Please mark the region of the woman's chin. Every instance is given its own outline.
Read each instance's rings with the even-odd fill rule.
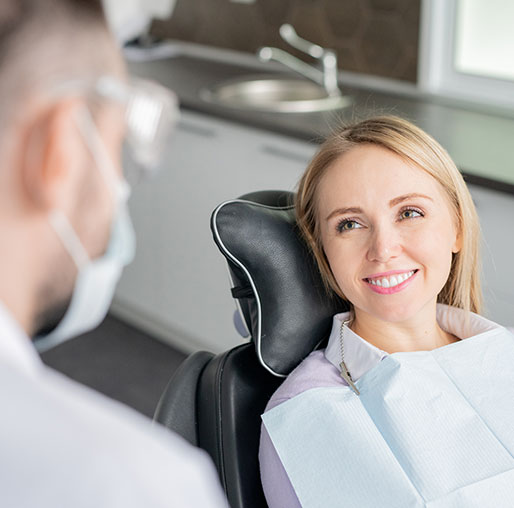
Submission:
[[[360,309],[354,306],[356,317],[361,310],[362,312],[360,317],[366,319],[366,315],[372,319],[390,323],[397,323],[406,322],[417,317],[422,309],[418,305],[400,304],[396,305],[392,303],[387,305],[382,305],[375,307],[373,306]]]

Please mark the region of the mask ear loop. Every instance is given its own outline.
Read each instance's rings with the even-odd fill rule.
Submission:
[[[65,247],[67,251],[72,258],[76,266],[79,270],[84,266],[90,262],[89,256],[66,216],[59,210],[53,209],[49,215],[49,220],[51,225]]]
[[[60,209],[54,209],[49,212],[49,222],[70,256],[79,270],[90,262],[90,258],[87,252],[66,215]],[[84,116],[84,108],[82,108],[81,113],[74,112],[78,127],[86,141],[90,138],[84,135],[83,122],[87,122],[88,111]],[[93,152],[91,144],[85,141],[97,163],[98,161]],[[101,170],[102,173],[106,179],[105,170]],[[110,189],[111,187],[111,182],[107,182]]]
[[[90,112],[84,107],[74,113],[78,129],[81,133],[88,148],[94,160],[96,165],[110,190],[117,204],[127,201],[130,194],[130,187],[124,179],[115,180],[115,168],[106,151]],[[59,210],[55,209],[49,213],[49,221],[58,236],[77,267],[79,269],[90,262],[90,258],[78,236],[74,230],[65,214]],[[112,171],[106,170],[108,166]]]
[[[130,191],[128,184],[123,178],[117,178],[115,168],[113,163],[98,132],[96,125],[87,107],[83,107],[74,112],[77,126],[83,137],[85,143],[94,160],[97,167],[117,202],[128,198]]]

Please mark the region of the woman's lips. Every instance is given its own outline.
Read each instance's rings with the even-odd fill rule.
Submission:
[[[418,269],[408,271],[393,271],[382,274],[377,274],[377,276],[363,279],[370,289],[380,294],[392,294],[403,290],[416,276]]]

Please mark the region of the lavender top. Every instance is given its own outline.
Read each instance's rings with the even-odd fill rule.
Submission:
[[[265,410],[270,410],[282,403],[312,388],[347,386],[346,382],[341,378],[339,366],[341,359],[339,332],[342,321],[348,317],[348,312],[334,316],[332,329],[326,349],[313,352],[292,372],[271,398]],[[261,431],[259,456],[262,484],[269,508],[297,508],[301,506],[285,470],[266,430],[263,424]],[[476,335],[500,326],[478,315],[445,305],[437,304],[437,320],[442,329],[462,339]],[[347,327],[344,338],[345,362],[353,379],[356,380],[376,365],[388,354],[363,339]],[[464,320],[467,314],[469,318],[469,324]]]

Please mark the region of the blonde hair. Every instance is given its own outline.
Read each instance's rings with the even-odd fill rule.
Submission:
[[[300,181],[296,201],[297,222],[302,234],[312,250],[326,287],[346,300],[334,277],[323,249],[317,211],[318,195],[318,187],[326,169],[342,155],[357,145],[372,144],[386,148],[431,175],[444,189],[460,235],[461,250],[453,255],[449,277],[445,285],[438,296],[438,302],[474,312],[480,313],[482,306],[482,295],[480,279],[480,228],[477,213],[470,194],[461,174],[448,154],[434,139],[422,130],[406,120],[392,116],[378,116],[344,127],[330,136],[323,144],[308,166]]]

